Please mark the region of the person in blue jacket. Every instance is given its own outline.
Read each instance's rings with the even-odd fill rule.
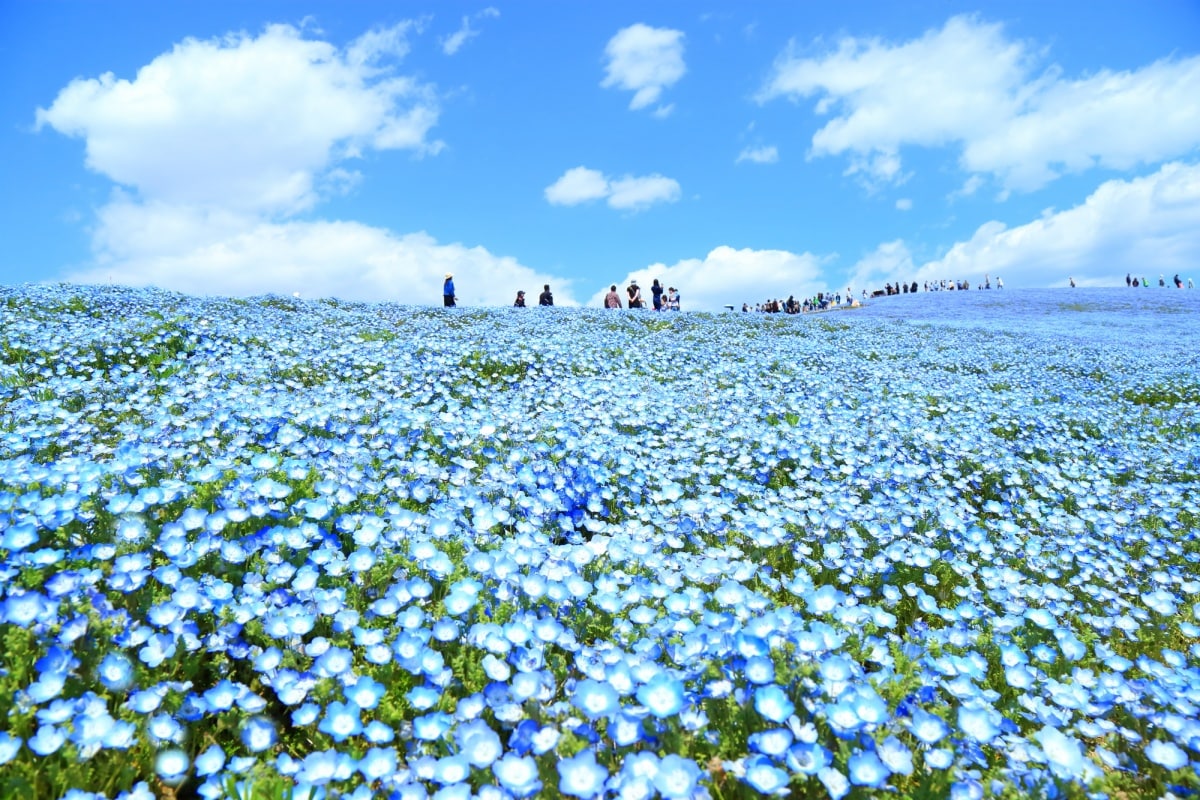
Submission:
[[[452,273],[446,273],[443,290],[444,307],[455,307],[455,290]]]

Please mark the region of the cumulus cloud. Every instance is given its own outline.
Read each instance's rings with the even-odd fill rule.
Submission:
[[[831,117],[811,138],[811,156],[847,156],[849,172],[874,185],[902,182],[905,176],[899,153],[906,146],[956,146],[963,169],[993,175],[1007,190],[1033,191],[1065,173],[1077,173],[1096,166],[1125,169],[1185,155],[1200,143],[1200,58],[1168,58],[1136,70],[1117,72],[1106,70],[1078,79],[1067,78],[1057,65],[1043,66],[1044,51],[1034,44],[1009,38],[1002,26],[971,16],[955,16],[942,27],[910,41],[894,43],[875,38],[845,37],[823,52],[820,41],[805,53],[793,43],[776,61],[758,99],[816,97],[815,113]]]
[[[383,61],[405,50],[401,40],[410,26],[404,25],[370,32],[342,51],[327,42],[305,39],[297,29],[283,25],[271,26],[256,38],[240,33],[217,40],[187,39],[139,70],[134,80],[119,79],[110,72],[96,78],[72,80],[47,109],[37,109],[37,125],[86,140],[87,166],[148,199],[198,205],[213,204],[252,212],[289,214],[310,208],[317,201],[316,180],[344,157],[367,148],[435,152],[441,145],[427,137],[438,117],[438,100],[433,88],[392,72]]]
[[[681,295],[681,309],[718,311],[728,304],[740,309],[743,302],[753,304],[769,299],[807,296],[827,289],[821,274],[821,260],[810,253],[798,254],[783,250],[736,249],[725,245],[714,249],[702,259],[683,259],[672,265],[657,263],[627,274],[617,285],[622,290],[632,280],[637,280],[647,301],[650,297],[649,289],[656,278],[663,287],[676,287]],[[606,285],[587,301],[590,306],[601,306],[607,290]]]
[[[660,202],[676,202],[681,194],[680,186],[675,180],[656,174],[638,177],[628,175],[617,179],[610,179],[600,171],[581,166],[567,170],[557,181],[544,189],[546,200],[554,205],[576,205],[590,201],[607,198],[607,203],[611,208],[628,211],[640,211]]]
[[[98,210],[92,243],[95,263],[68,276],[70,280],[148,285],[204,294],[300,293],[306,296],[332,295],[349,299],[437,302],[444,272],[455,272],[463,303],[510,303],[516,290],[553,282],[562,303],[571,304],[569,283],[478,247],[440,243],[425,233],[400,234],[354,222],[299,220],[295,215],[313,208],[322,197],[349,192],[365,178],[348,164],[368,150],[406,149],[420,155],[436,153],[442,143],[429,139],[439,113],[436,90],[398,72],[395,60],[407,53],[407,37],[421,26],[408,22],[370,31],[343,48],[308,38],[291,26],[273,25],[257,36],[234,34],[215,40],[185,40],[140,69],[132,81],[111,75],[72,81],[38,117],[38,124],[85,140],[88,167],[118,183],[110,201]]]
[[[776,163],[779,157],[777,147],[773,146],[761,146],[757,147],[747,147],[742,150],[736,158],[735,163],[749,162],[760,164],[769,164]]]
[[[547,201],[554,205],[574,205],[606,197],[610,192],[608,179],[599,171],[580,166],[568,170],[553,184],[543,190]]]
[[[346,221],[305,221],[273,222],[246,216],[160,204],[141,204],[119,199],[101,210],[96,240],[97,264],[67,276],[68,280],[86,283],[116,282],[125,285],[163,287],[194,294],[249,295],[271,293],[370,301],[390,301],[423,304],[439,301],[444,272],[454,272],[461,305],[508,305],[518,289],[532,290],[546,283],[554,283],[557,304],[574,305],[568,280],[532,269],[511,258],[498,256],[481,247],[439,243],[424,232],[399,235],[377,227]]]
[[[683,57],[683,31],[652,27],[639,23],[619,30],[606,45],[606,75],[600,86],[607,88],[613,87],[634,92],[629,107],[632,111],[644,108],[658,101],[664,89],[676,83],[687,72]],[[668,106],[666,111],[657,115],[662,117],[671,110]]]
[[[460,28],[452,34],[446,36],[441,39],[442,51],[447,55],[454,55],[471,38],[477,36],[480,32],[470,26],[473,20],[498,17],[500,13],[495,7],[488,7],[472,16],[463,16]]]
[[[853,281],[866,287],[878,287],[889,280],[968,280],[975,284],[986,275],[1003,277],[1008,287],[1058,285],[1073,275],[1081,285],[1122,285],[1126,272],[1192,275],[1200,261],[1200,165],[1171,162],[1149,175],[1129,180],[1109,180],[1098,187],[1083,203],[1062,211],[1048,211],[1035,220],[1012,228],[996,220],[980,226],[969,240],[958,242],[941,257],[917,266],[902,241],[885,244],[855,265]]]

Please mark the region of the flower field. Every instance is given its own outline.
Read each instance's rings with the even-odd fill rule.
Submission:
[[[888,298],[861,310],[800,317],[615,312],[587,309],[436,309],[286,298],[212,299],[112,287],[0,287],[0,797],[472,798],[997,797],[1192,797],[1200,792],[1200,300],[1175,290],[923,294]]]

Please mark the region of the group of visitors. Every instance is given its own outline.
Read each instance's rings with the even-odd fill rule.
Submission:
[[[553,296],[549,284],[544,284],[543,290],[539,295],[538,305],[542,306],[554,306]],[[522,308],[526,307],[525,294],[525,290],[518,290],[513,306]]]
[[[1149,280],[1143,276],[1140,280],[1129,273],[1125,277],[1127,287],[1149,287],[1151,284]],[[1185,284],[1177,272],[1173,278],[1174,288],[1183,289]],[[1166,287],[1166,283],[1164,275],[1160,274],[1158,281],[1158,287]],[[1186,286],[1189,290],[1194,288],[1193,280],[1189,277],[1186,282]],[[1071,285],[1073,287],[1074,283],[1072,278]]]
[[[680,296],[678,290],[674,287],[668,287],[664,288],[658,279],[654,279],[650,290],[652,307],[655,311],[672,310],[676,311],[680,310]],[[641,289],[636,279],[626,287],[625,292],[628,298],[627,302],[630,309],[646,308]],[[604,308],[609,309],[619,309],[625,307],[616,284],[612,284],[604,299]]]
[[[742,312],[771,313],[800,314],[842,308],[855,308],[861,305],[859,301],[853,297],[852,290],[848,287],[844,296],[840,293],[827,293],[821,292],[802,301],[798,300],[791,294],[786,300],[772,299],[755,305],[752,310],[748,303],[743,303]]]

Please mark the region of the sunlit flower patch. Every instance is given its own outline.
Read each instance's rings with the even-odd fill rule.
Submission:
[[[429,309],[282,298],[200,299],[150,290],[41,286],[0,290],[0,796],[146,798],[158,796],[477,798],[1156,796],[1200,793],[1200,303],[1189,292],[951,293],[891,298],[859,311],[803,317],[641,313],[562,309]]]

